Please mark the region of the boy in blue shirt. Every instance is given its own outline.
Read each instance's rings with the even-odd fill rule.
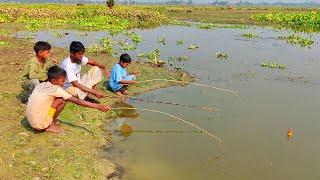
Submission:
[[[121,97],[128,94],[128,93],[127,89],[129,84],[136,84],[137,82],[135,81],[137,73],[134,73],[130,75],[127,75],[127,71],[126,69],[131,62],[131,58],[128,54],[124,53],[126,54],[122,54],[120,57],[119,63],[115,64],[112,70],[109,81],[109,85],[112,91],[114,91],[117,95]]]

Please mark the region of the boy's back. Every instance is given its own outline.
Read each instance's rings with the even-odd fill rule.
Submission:
[[[33,128],[40,129],[46,128],[51,122],[46,117],[51,106],[51,105],[55,98],[60,97],[64,99],[65,100],[69,99],[72,95],[63,90],[60,86],[54,85],[52,83],[48,82],[44,82],[37,85],[29,98],[27,106],[27,110],[26,112],[27,118]],[[45,121],[48,120],[48,122]]]
[[[116,63],[113,68],[111,72],[110,78],[109,80],[109,84],[110,88],[114,91],[119,90],[121,88],[121,84],[119,83],[122,79],[126,77],[127,73],[127,72],[126,68],[122,68],[119,64],[120,63]]]

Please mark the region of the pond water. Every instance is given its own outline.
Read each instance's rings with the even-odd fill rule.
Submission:
[[[185,69],[196,76],[196,82],[223,88],[237,90],[243,101],[237,97],[212,89],[190,85],[181,87],[173,87],[152,91],[138,97],[143,99],[167,101],[195,105],[208,105],[218,107],[220,111],[210,112],[184,107],[129,101],[135,107],[159,110],[175,115],[214,133],[218,137],[224,141],[220,144],[215,140],[191,127],[170,117],[155,113],[139,111],[139,117],[134,119],[126,118],[121,118],[114,121],[108,127],[113,134],[112,146],[106,148],[105,156],[123,168],[122,179],[193,179],[197,178],[206,179],[320,179],[320,173],[318,169],[320,165],[320,141],[316,139],[320,134],[320,125],[319,116],[320,98],[319,94],[320,86],[320,49],[318,43],[320,39],[319,34],[314,34],[312,38],[316,43],[309,48],[303,48],[297,45],[289,45],[285,41],[277,39],[278,36],[291,34],[284,31],[280,32],[265,28],[201,30],[194,27],[164,26],[154,29],[133,31],[143,36],[143,41],[138,47],[139,51],[130,52],[134,57],[140,52],[148,52],[156,48],[160,49],[162,59],[166,59],[171,56],[181,56],[186,55],[190,58],[185,64]],[[86,46],[108,34],[104,32],[88,32],[86,36],[78,36],[76,31],[62,31],[71,33],[67,36],[57,39],[48,32],[37,32],[35,39],[50,41],[53,45],[67,47],[72,40],[81,40]],[[133,128],[132,134],[125,138],[113,130],[118,128],[124,122]],[[285,70],[259,67],[261,62],[271,62],[285,65]],[[217,59],[215,53],[219,51],[227,53],[229,57],[226,61]],[[259,37],[247,39],[240,35],[249,32],[256,33]],[[166,36],[167,42],[165,46],[157,43],[157,38]],[[198,49],[193,51],[186,49],[191,44],[199,45]],[[288,128],[293,128],[293,136],[288,140],[287,133]],[[175,45],[177,40],[184,40],[185,44],[183,47]]]

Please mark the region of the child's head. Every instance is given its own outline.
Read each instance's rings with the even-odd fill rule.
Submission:
[[[81,62],[81,60],[85,52],[85,48],[83,44],[81,42],[77,41],[73,41],[70,45],[70,56],[73,61],[80,64]]]
[[[37,56],[41,59],[47,59],[50,55],[51,45],[49,43],[41,41],[38,41],[34,46],[34,50]]]
[[[48,82],[49,80],[52,84],[61,86],[62,88],[63,86],[65,81],[66,75],[67,75],[65,70],[62,68],[58,66],[54,66],[50,67],[47,74],[48,76]]]
[[[124,55],[123,53],[120,57],[119,63],[121,67],[126,68],[131,62],[131,58],[126,52]]]

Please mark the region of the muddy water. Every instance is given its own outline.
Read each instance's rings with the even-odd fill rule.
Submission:
[[[292,46],[281,40],[277,40],[277,36],[290,34],[286,32],[277,32],[270,29],[253,28],[245,29],[226,29],[202,30],[192,27],[167,26],[149,30],[137,30],[136,32],[142,35],[143,41],[139,47],[140,52],[147,52],[155,48],[160,48],[162,59],[166,59],[170,56],[181,56],[186,55],[191,58],[185,63],[185,69],[197,77],[196,82],[219,87],[236,90],[240,93],[243,102],[237,97],[215,90],[196,86],[172,87],[158,90],[139,96],[144,99],[166,101],[196,105],[208,105],[218,107],[221,111],[209,112],[184,107],[129,101],[128,102],[136,107],[160,110],[175,115],[212,132],[224,141],[222,145],[208,136],[181,122],[157,113],[141,112],[139,117],[134,119],[126,118],[121,118],[114,121],[109,128],[113,135],[113,141],[112,146],[106,149],[106,156],[123,168],[122,177],[126,179],[193,179],[197,178],[206,179],[320,179],[319,167],[320,163],[320,142],[318,138],[320,134],[320,125],[319,116],[320,98],[319,94],[320,86],[320,49],[318,44],[320,37],[317,33],[312,38],[316,42],[310,49],[301,47],[297,45]],[[73,30],[71,34],[61,39],[56,39],[48,36],[48,32],[39,32],[35,39],[50,40],[54,44],[64,47],[69,44],[71,40],[76,39],[83,41],[86,45],[90,44],[94,37],[98,38],[107,35],[102,32],[96,32],[88,33],[90,38],[76,36]],[[119,128],[125,122],[133,128],[133,133],[127,138],[112,130]],[[286,65],[285,70],[263,68],[258,65],[262,62],[272,62]],[[218,60],[214,54],[219,51],[227,53],[229,57],[225,60]],[[251,39],[242,38],[241,34],[249,32],[256,33],[259,37]],[[165,46],[157,44],[157,38],[166,36],[167,42]],[[199,45],[199,49],[191,51],[186,48],[191,44]],[[287,134],[288,127],[293,129],[293,136],[288,141]],[[184,40],[186,44],[182,47],[176,45],[176,40]],[[129,52],[134,56],[139,52]]]

